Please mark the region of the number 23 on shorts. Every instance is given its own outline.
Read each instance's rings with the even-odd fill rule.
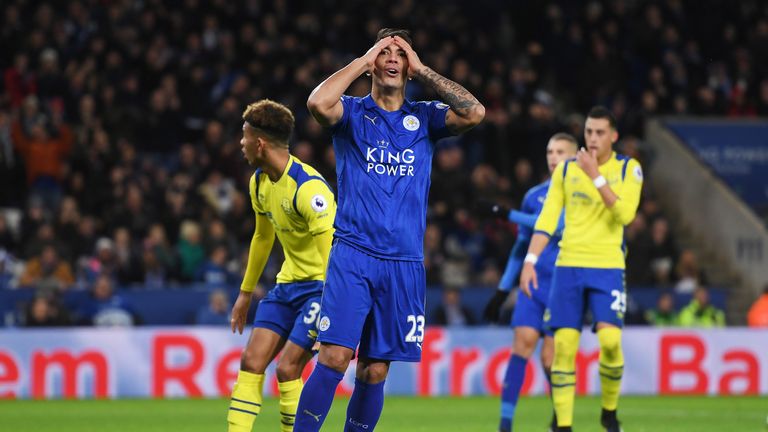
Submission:
[[[425,319],[423,315],[407,315],[407,323],[410,325],[410,329],[405,338],[405,342],[413,342],[422,343],[424,336],[424,331]]]

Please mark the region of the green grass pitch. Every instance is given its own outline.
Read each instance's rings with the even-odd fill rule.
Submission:
[[[228,401],[223,399],[193,400],[108,400],[0,401],[0,431],[27,432],[95,432],[226,431],[226,415]],[[661,431],[732,432],[767,432],[768,399],[755,397],[623,397],[620,402],[619,412],[625,432]],[[494,432],[497,425],[498,399],[487,397],[455,398],[433,398],[387,397],[383,415],[376,430],[381,432],[412,431],[416,432],[473,431]],[[549,401],[542,397],[521,398],[515,425],[515,431],[545,431],[551,410]],[[576,402],[574,430],[580,432],[602,431],[598,426],[599,398],[579,397]],[[262,412],[254,425],[254,431],[279,431],[277,399],[269,399],[264,402]],[[323,431],[342,431],[347,400],[339,399],[335,403]]]

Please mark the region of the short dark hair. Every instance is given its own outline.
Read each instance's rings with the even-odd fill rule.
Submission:
[[[613,115],[608,109],[603,106],[595,106],[588,112],[587,118],[600,119],[604,119],[608,120],[611,127],[615,130],[617,130],[617,123],[616,119]]]
[[[550,141],[556,141],[560,140],[570,142],[577,150],[579,145],[578,140],[572,135],[568,133],[562,132],[561,132],[554,134],[550,139]]]
[[[394,36],[398,36],[405,40],[409,45],[413,46],[412,38],[409,31],[405,29],[389,28],[383,28],[378,31],[375,43],[387,37]]]
[[[249,125],[272,140],[274,143],[286,148],[294,127],[295,119],[293,113],[284,105],[268,99],[262,99],[247,106],[242,117]]]

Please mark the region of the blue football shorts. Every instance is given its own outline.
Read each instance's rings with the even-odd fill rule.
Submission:
[[[336,240],[332,249],[329,261],[325,286],[322,297],[318,340],[323,343],[339,345],[355,350],[359,346],[358,356],[366,358],[381,360],[417,362],[421,360],[421,346],[424,337],[425,323],[424,313],[426,289],[425,270],[422,261],[404,261],[380,259],[369,255],[341,241]]]
[[[323,281],[304,281],[289,283],[279,283],[259,302],[254,321],[254,327],[266,328],[273,331],[281,336],[306,350],[310,351],[315,342],[317,334],[317,322],[319,318],[320,304],[323,287]]]
[[[624,269],[610,269],[557,266],[554,272],[548,305],[548,310],[545,314],[545,323],[554,330],[561,328],[582,329],[586,307],[590,309],[594,323],[603,322],[609,323],[622,328],[626,304]]]
[[[553,331],[543,322],[549,296],[551,280],[548,278],[538,278],[538,289],[531,288],[532,294],[532,298],[527,297],[521,290],[519,290],[511,321],[512,328],[520,326],[527,327],[531,327],[539,331],[540,335],[553,336]]]

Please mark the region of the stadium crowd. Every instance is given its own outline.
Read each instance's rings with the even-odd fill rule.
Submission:
[[[366,51],[380,26],[410,27],[417,51],[428,66],[443,71],[480,98],[487,109],[486,121],[464,137],[441,141],[435,156],[424,254],[428,283],[452,289],[478,285],[496,285],[516,233],[513,224],[483,219],[475,211],[476,202],[493,199],[515,207],[546,172],[543,151],[550,135],[564,130],[581,138],[585,110],[598,103],[609,107],[619,121],[620,150],[649,165],[654,159],[643,142],[644,119],[658,115],[758,116],[768,113],[768,10],[761,2],[669,1],[512,2],[502,11],[473,2],[359,2],[339,10],[334,1],[197,1],[33,2],[10,0],[0,6],[0,237],[0,288],[36,289],[40,294],[29,306],[28,323],[88,322],[90,311],[69,311],[78,318],[56,321],[56,292],[88,289],[111,298],[112,285],[146,289],[201,283],[215,287],[239,285],[254,224],[246,184],[252,172],[240,153],[241,113],[247,103],[266,96],[291,106],[297,119],[291,152],[319,169],[331,184],[335,183],[334,157],[329,135],[308,114],[304,104],[311,89],[352,57]],[[648,190],[637,217],[627,230],[629,285],[659,286],[690,293],[706,282],[695,251],[678,247],[668,221]],[[408,85],[409,98],[434,98],[415,81]],[[264,272],[263,280],[274,280],[280,259],[277,255]],[[355,96],[366,90],[363,78],[350,88]]]

